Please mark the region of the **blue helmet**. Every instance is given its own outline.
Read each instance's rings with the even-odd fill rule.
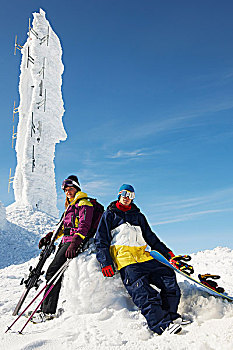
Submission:
[[[122,191],[128,191],[132,193],[133,194],[132,198],[133,196],[132,200],[135,196],[135,192],[133,186],[128,184],[123,184],[120,188],[118,192],[118,199],[119,199],[122,193]]]

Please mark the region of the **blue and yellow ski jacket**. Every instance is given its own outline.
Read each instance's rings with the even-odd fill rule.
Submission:
[[[116,201],[111,203],[101,218],[95,237],[95,242],[97,250],[97,258],[102,268],[106,266],[115,264],[118,270],[126,266],[131,264],[144,262],[153,259],[148,251],[145,250],[148,244],[153,250],[159,251],[162,254],[166,256],[170,249],[163,243],[159,239],[151,229],[145,217],[134,203],[131,204],[131,209],[125,213],[116,207]]]

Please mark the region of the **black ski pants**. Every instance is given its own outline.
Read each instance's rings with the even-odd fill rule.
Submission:
[[[178,306],[180,299],[180,290],[176,280],[175,274],[173,270],[163,265],[159,262],[155,260],[150,260],[145,262],[132,264],[125,267],[120,270],[121,277],[124,284],[133,301],[147,320],[148,325],[151,330],[159,334],[171,323],[171,321],[176,319],[181,316],[177,312]],[[153,284],[156,288],[152,287]]]
[[[47,282],[48,281],[49,281],[65,262],[67,259],[65,256],[66,251],[70,244],[71,243],[64,243],[59,246],[59,247],[57,252],[52,262],[49,266],[45,277]],[[42,304],[41,309],[44,313],[48,313],[55,314],[59,297],[59,295],[61,287],[62,279],[63,275],[57,282]],[[50,287],[48,287],[45,292],[46,293],[49,288]]]

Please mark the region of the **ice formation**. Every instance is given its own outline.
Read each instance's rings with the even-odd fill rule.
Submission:
[[[67,136],[62,121],[62,117],[64,113],[62,94],[61,90],[62,80],[62,74],[64,69],[61,58],[62,54],[62,49],[59,39],[52,29],[42,9],[39,13],[34,13],[33,18],[32,27],[29,26],[28,38],[21,51],[22,55],[20,81],[19,85],[20,103],[18,108],[19,114],[19,120],[17,130],[16,150],[17,156],[17,164],[13,184],[16,207],[29,207],[40,210],[57,217],[58,216],[56,188],[54,166],[55,144],[65,140]]]
[[[4,206],[0,200],[0,226],[2,229],[5,228],[6,220],[6,210]]]

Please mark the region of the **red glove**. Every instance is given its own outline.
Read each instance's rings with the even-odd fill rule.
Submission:
[[[170,251],[166,254],[168,254],[168,260],[171,260],[174,256],[175,258],[175,254],[171,251]]]
[[[102,272],[105,278],[106,277],[112,277],[115,273],[113,268],[112,265],[109,265],[107,266],[103,268],[102,267]]]
[[[71,243],[66,251],[65,256],[67,258],[73,258],[77,256],[78,254],[78,249],[81,244],[83,241],[83,239],[78,235],[74,235],[72,239]]]
[[[51,239],[53,232],[50,232],[46,234],[47,235],[42,238],[41,239],[39,242],[38,246],[40,250],[43,246],[46,246],[50,244],[51,240]]]

